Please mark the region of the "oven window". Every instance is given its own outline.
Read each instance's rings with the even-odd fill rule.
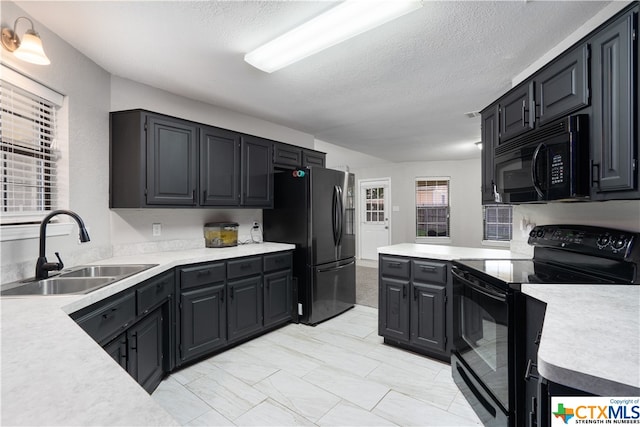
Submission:
[[[463,345],[457,349],[460,355],[467,363],[472,370],[499,401],[508,409],[508,365],[509,361],[508,336],[508,304],[504,301],[498,301],[486,296],[479,292],[467,288],[460,302],[460,337]]]

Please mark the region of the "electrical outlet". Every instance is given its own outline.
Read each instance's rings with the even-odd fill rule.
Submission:
[[[260,226],[259,222],[255,221],[253,221],[253,225],[252,228],[256,229],[260,227]]]
[[[152,234],[154,237],[161,236],[162,228],[160,223],[153,223],[152,226]]]

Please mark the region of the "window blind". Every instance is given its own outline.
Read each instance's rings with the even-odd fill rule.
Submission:
[[[58,154],[56,143],[57,120],[56,113],[59,107],[55,103],[24,89],[5,81],[4,76],[0,83],[0,178],[2,195],[0,208],[2,212],[1,224],[27,223],[40,221],[45,213],[56,208],[58,199],[56,175],[56,165]],[[32,87],[38,83],[31,82]]]
[[[508,205],[483,205],[484,240],[505,241],[510,241],[512,237],[512,206]]]
[[[450,214],[449,197],[449,179],[438,179],[416,178],[416,237],[450,237],[450,229],[449,218]]]

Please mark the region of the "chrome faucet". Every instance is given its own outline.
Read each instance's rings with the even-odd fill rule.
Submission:
[[[64,268],[64,265],[58,252],[54,252],[59,262],[51,263],[47,261],[45,254],[46,229],[47,225],[52,218],[60,214],[65,214],[72,217],[78,224],[79,228],[79,237],[81,242],[88,242],[90,239],[88,233],[82,220],[79,215],[72,211],[66,210],[55,210],[48,214],[42,221],[40,225],[39,246],[39,255],[36,266],[35,277],[37,279],[47,279],[49,271],[60,270]]]

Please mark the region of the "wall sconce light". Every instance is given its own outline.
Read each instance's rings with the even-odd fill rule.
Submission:
[[[38,34],[34,29],[33,22],[28,17],[18,17],[15,21],[13,30],[7,27],[2,28],[2,44],[8,51],[13,52],[16,57],[27,62],[40,65],[49,65],[50,61],[43,49],[42,42]],[[26,30],[21,41],[16,32],[18,21],[22,19],[27,20],[31,24],[31,28]]]
[[[482,145],[482,141],[479,141],[474,143],[479,150],[482,150],[483,146]]]

